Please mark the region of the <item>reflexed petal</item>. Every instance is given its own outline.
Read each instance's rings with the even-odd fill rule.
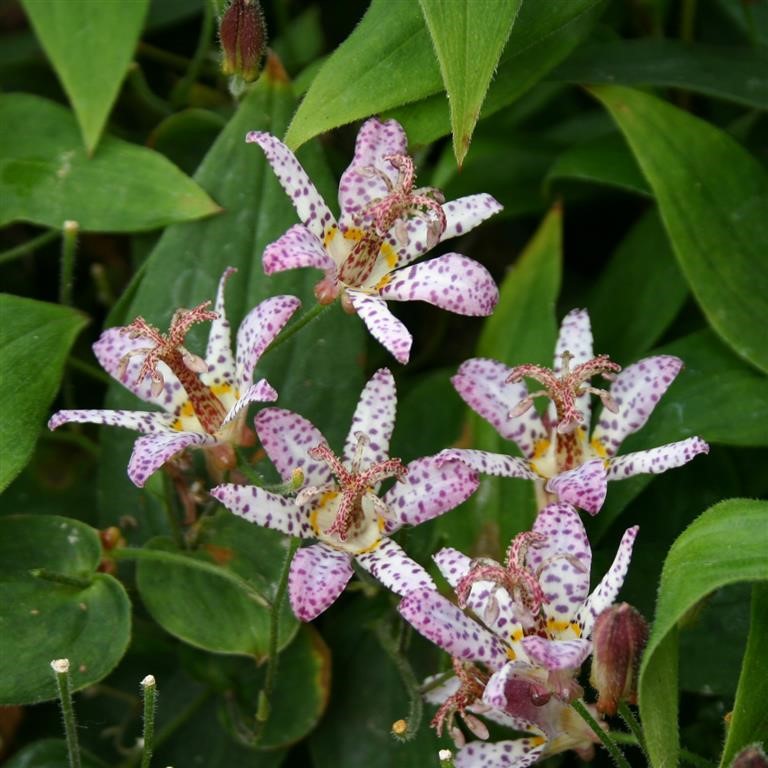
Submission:
[[[387,459],[389,455],[389,445],[394,425],[397,402],[394,378],[389,370],[384,368],[378,370],[367,383],[362,392],[352,420],[351,427],[344,447],[344,459],[351,462],[356,456],[359,441],[357,435],[361,432],[367,440],[362,449],[363,468]]]
[[[280,295],[266,299],[248,313],[239,328],[237,336],[237,371],[238,383],[241,389],[249,386],[252,382],[254,368],[264,351],[280,332],[290,318],[302,304],[295,296]]]
[[[450,547],[444,547],[435,554],[433,558],[441,573],[448,582],[451,587],[455,589],[459,582],[469,571],[473,562],[471,558],[455,549]]]
[[[343,227],[354,226],[360,213],[373,202],[387,196],[390,190],[380,173],[388,178],[394,187],[398,180],[398,170],[385,157],[392,155],[403,155],[407,153],[407,139],[401,126],[395,120],[381,121],[374,118],[365,122],[358,132],[353,160],[342,176],[339,187],[339,202],[342,213],[341,220]]]
[[[425,588],[435,589],[434,583],[424,568],[413,560],[391,539],[385,537],[381,539],[379,544],[371,551],[356,555],[357,561],[383,584],[398,595],[404,595],[414,590]]]
[[[128,466],[128,474],[132,482],[139,487],[143,487],[148,477],[162,465],[185,448],[193,445],[212,444],[216,441],[208,435],[186,432],[159,432],[139,437],[135,442]]]
[[[235,366],[232,354],[230,325],[225,313],[225,287],[229,277],[238,270],[229,266],[224,272],[219,282],[214,310],[219,315],[211,323],[205,359],[209,370],[201,376],[202,381],[208,385],[223,383],[235,384]]]
[[[149,348],[152,344],[147,339],[137,338],[133,339],[119,327],[106,329],[93,346],[94,354],[103,368],[114,378],[130,391],[146,402],[158,405],[169,412],[173,412],[187,400],[187,395],[176,376],[164,362],[157,363],[157,370],[163,377],[165,384],[163,389],[157,397],[151,393],[152,381],[150,377],[145,377],[138,381],[138,374],[145,355],[131,353]],[[120,365],[124,359],[126,362],[125,366]]]
[[[517,457],[471,449],[445,449],[438,454],[439,462],[459,461],[483,474],[530,479],[538,479],[536,473],[531,469],[528,461]]]
[[[299,549],[294,556],[289,573],[289,594],[291,605],[296,616],[301,620],[307,622],[312,620],[327,609],[339,596],[353,574],[349,555],[335,550],[321,543],[305,548]]]
[[[53,430],[66,423],[91,423],[122,427],[138,431],[145,434],[149,434],[161,432],[171,432],[171,425],[174,420],[173,416],[163,413],[120,410],[105,410],[94,409],[90,410],[61,410],[54,414],[48,422],[49,429]],[[172,434],[180,434],[174,430]]]
[[[299,415],[283,409],[268,408],[259,412],[255,418],[254,422],[257,433],[267,454],[286,483],[290,480],[295,469],[302,469],[305,479],[305,486],[322,486],[333,479],[329,468],[323,463],[311,458],[308,453],[310,449],[326,442],[325,438],[310,422]]]
[[[278,394],[265,379],[261,379],[255,384],[251,385],[232,407],[221,424],[222,428],[236,419],[247,406],[254,402],[273,402],[278,399]]]
[[[458,393],[471,408],[484,418],[497,430],[501,436],[516,443],[525,457],[533,457],[538,442],[547,439],[548,435],[535,408],[530,408],[520,416],[510,419],[508,414],[529,394],[526,385],[522,382],[512,384],[505,382],[512,369],[494,359],[474,358],[463,363],[456,374],[451,380]]]
[[[612,458],[608,460],[607,476],[608,480],[619,480],[639,474],[660,474],[670,469],[684,465],[700,454],[709,452],[709,445],[699,437],[692,437],[681,441],[664,445],[656,448],[635,452]]]
[[[562,371],[562,353],[567,350],[572,356],[570,364],[570,370],[594,358],[593,349],[593,340],[589,315],[586,309],[574,309],[569,312],[562,321],[555,351],[554,370],[559,376]],[[591,421],[591,396],[590,392],[585,392],[575,399],[578,410],[584,415],[584,424],[588,429]],[[554,420],[556,416],[554,404],[550,403],[549,407],[550,417]]]
[[[400,363],[404,364],[408,363],[412,342],[411,335],[404,325],[392,314],[382,299],[351,290],[346,291],[355,309],[371,333]]]
[[[395,271],[390,282],[380,289],[379,294],[383,299],[404,301],[421,300],[455,313],[468,316],[487,316],[493,311],[499,296],[496,284],[487,269],[476,261],[457,253],[450,253],[440,257]]]
[[[297,537],[308,538],[314,535],[310,526],[307,515],[289,498],[269,492],[256,486],[229,484],[221,484],[211,490],[210,494],[235,514],[251,523]]]
[[[497,668],[503,665],[507,660],[505,648],[501,641],[479,624],[468,617],[457,607],[433,589],[422,589],[409,593],[400,603],[398,609],[402,616],[418,630],[421,634],[459,660],[483,662]]]
[[[603,459],[592,459],[574,469],[563,472],[549,480],[546,485],[546,490],[550,493],[557,495],[559,501],[569,503],[594,515],[600,510],[605,500],[607,489],[607,479],[605,465]]]
[[[522,639],[522,644],[532,663],[537,664],[549,670],[578,669],[590,654],[592,646],[589,641],[580,639],[568,640],[550,640],[537,636],[529,636]]]
[[[417,525],[440,515],[456,507],[464,501],[477,489],[479,481],[476,473],[461,462],[441,462],[434,456],[417,459],[407,464],[408,472],[405,478],[397,483],[384,495],[383,500],[389,509],[391,514],[398,522],[396,527],[406,524]]]
[[[580,623],[583,629],[583,636],[588,637],[591,633],[595,618],[615,601],[625,578],[631,558],[634,542],[639,529],[637,525],[625,531],[615,558],[610,568],[578,613],[575,620]]]
[[[610,389],[610,394],[619,408],[619,412],[615,413],[604,408],[592,436],[593,440],[599,440],[609,456],[614,456],[624,439],[644,426],[655,407],[684,365],[679,358],[667,355],[661,355],[644,359],[626,368],[618,374]]]
[[[462,748],[456,756],[454,763],[456,768],[526,768],[537,763],[545,750],[547,741],[544,736],[535,736],[522,738],[511,741],[489,742],[473,741]]]
[[[303,225],[299,224],[293,226],[276,241],[266,247],[262,260],[264,272],[268,275],[295,268],[312,267],[324,270],[334,269],[335,265],[318,238]]]
[[[313,235],[322,241],[324,237],[336,223],[333,215],[293,153],[273,135],[263,132],[251,132],[246,137],[246,142],[259,144],[284,190],[291,200],[302,222]]]

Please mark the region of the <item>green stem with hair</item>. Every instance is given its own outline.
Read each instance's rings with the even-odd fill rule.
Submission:
[[[69,659],[59,659],[51,662],[57,684],[64,725],[69,763],[70,768],[80,768],[81,764],[80,750],[76,727],[76,722],[69,678]]]
[[[613,739],[611,734],[607,731],[603,729],[582,701],[577,699],[570,703],[572,707],[582,718],[589,726],[601,742],[611,757],[618,768],[631,768],[630,764]]]

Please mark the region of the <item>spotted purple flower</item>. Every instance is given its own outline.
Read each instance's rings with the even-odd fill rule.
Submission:
[[[589,316],[585,310],[573,310],[563,319],[556,348],[554,370],[531,364],[510,368],[495,360],[478,358],[466,361],[452,380],[455,388],[468,405],[495,427],[501,436],[515,442],[524,458],[476,450],[448,449],[440,457],[451,460],[461,459],[483,473],[536,480],[538,489],[596,515],[605,500],[608,481],[645,473],[657,474],[686,463],[699,454],[708,452],[709,445],[697,436],[648,450],[617,456],[617,451],[625,438],[641,428],[682,367],[682,361],[674,356],[662,355],[646,358],[622,370],[605,355],[594,356]],[[590,436],[591,397],[594,393],[601,399],[604,407]],[[541,416],[532,405],[533,398],[546,395],[551,401],[547,411]],[[593,387],[589,380],[600,374],[611,381],[609,390]],[[533,379],[543,386],[540,390],[529,392],[523,378]]]
[[[449,653],[465,669],[454,681],[455,691],[442,701],[435,725],[447,722],[454,738],[461,735],[452,719],[455,714],[466,719],[466,710],[498,720],[498,713],[517,719],[516,728],[537,734],[509,748],[475,743],[468,755],[479,760],[507,754],[532,762],[457,762],[457,765],[529,765],[540,757],[591,743],[571,721],[567,704],[584,693],[575,679],[580,667],[591,652],[590,636],[597,616],[614,602],[627,571],[638,527],[626,530],[611,568],[590,595],[591,548],[577,511],[567,503],[548,504],[539,514],[532,531],[520,534],[511,542],[504,565],[485,559],[473,560],[451,548],[444,548],[435,557],[436,563],[457,594],[458,607],[432,589],[419,589],[405,596],[398,610],[423,635]],[[480,687],[468,684],[482,679],[484,668],[486,683]],[[476,620],[462,612],[468,608]]]
[[[416,525],[440,515],[466,500],[478,486],[477,474],[460,462],[437,463],[435,457],[420,458],[405,465],[388,455],[396,408],[395,380],[386,368],[373,375],[361,395],[341,457],[336,457],[319,431],[308,421],[295,413],[275,408],[265,409],[256,416],[256,429],[265,450],[285,481],[289,481],[297,469],[302,470],[306,483],[293,500],[254,486],[219,485],[210,492],[229,509],[248,521],[306,539],[317,539],[317,543],[297,551],[289,572],[289,594],[293,610],[300,619],[309,622],[329,607],[341,593],[353,574],[352,558],[390,589],[399,594],[434,585],[426,571],[409,557],[389,535],[405,524]],[[379,496],[380,483],[389,477],[397,480],[387,492]]]
[[[84,422],[126,427],[143,433],[136,441],[128,467],[129,478],[140,488],[155,470],[185,448],[193,446],[211,449],[220,463],[231,463],[231,445],[242,442],[247,406],[251,403],[277,400],[277,393],[264,378],[253,384],[253,371],[261,355],[301,304],[294,296],[276,296],[262,302],[247,315],[238,330],[236,356],[232,354],[229,324],[225,316],[224,289],[229,276],[237,270],[229,267],[220,278],[214,311],[210,311],[208,301],[190,310],[177,310],[167,334],[163,334],[140,317],[128,326],[111,328],[103,332],[93,347],[94,354],[107,372],[142,400],[163,409],[159,411],[96,410],[61,410],[50,419],[49,428],[54,429],[68,422]],[[205,360],[184,348],[184,337],[191,326],[201,321],[212,321]]]
[[[302,220],[266,249],[262,261],[267,274],[299,267],[316,267],[326,273],[314,290],[319,301],[329,303],[340,296],[345,309],[358,314],[376,339],[402,363],[407,363],[413,338],[405,327],[387,308],[387,301],[421,300],[462,315],[489,316],[498,300],[498,289],[486,268],[459,253],[450,253],[423,263],[407,266],[441,241],[467,232],[501,209],[497,201],[488,194],[477,194],[446,203],[441,192],[432,188],[414,188],[413,160],[407,155],[407,139],[401,126],[394,120],[383,122],[371,118],[359,130],[353,161],[342,176],[339,191],[341,214],[338,222],[291,151],[274,136],[261,132],[250,132],[245,140],[259,144]]]

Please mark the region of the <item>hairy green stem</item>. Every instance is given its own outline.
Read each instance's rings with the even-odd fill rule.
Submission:
[[[72,297],[75,259],[77,248],[77,240],[80,229],[78,222],[74,221],[65,221],[63,227],[59,292],[59,302],[66,306],[72,306]]]
[[[76,728],[76,724],[69,677],[69,670],[70,664],[68,659],[59,659],[51,662],[51,666],[55,674],[64,724],[66,741],[70,768],[80,768],[81,764],[80,751]]]
[[[644,735],[641,724],[629,706],[625,701],[620,701],[618,709],[619,714],[637,741],[638,746],[642,749],[643,753],[647,756]]]
[[[715,763],[682,747],[679,754],[682,761],[697,768],[716,768]],[[618,744],[622,744],[641,747],[637,739],[634,734],[615,731],[611,733],[613,740]]]
[[[144,702],[143,711],[143,728],[141,768],[149,768],[154,747],[154,733],[157,692],[155,679],[152,675],[148,675],[141,681],[142,693]]]
[[[577,699],[570,703],[573,708],[589,726],[601,742],[606,749],[616,765],[620,768],[631,768],[630,764],[625,757],[610,734],[605,730],[601,726],[589,711],[582,701]]]
[[[57,230],[49,230],[19,245],[4,251],[0,253],[0,264],[17,259],[34,251],[59,237],[61,233]]]
[[[274,350],[283,344],[299,331],[323,314],[331,305],[318,303],[308,310],[292,324],[280,333],[265,350],[264,355]]]

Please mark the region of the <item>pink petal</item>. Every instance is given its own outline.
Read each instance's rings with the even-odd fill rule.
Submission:
[[[519,739],[494,742],[473,741],[461,749],[456,756],[454,762],[455,768],[526,768],[538,762],[546,748],[546,742],[542,742],[541,737],[525,737]]]
[[[237,419],[243,411],[253,402],[272,402],[278,399],[278,394],[265,379],[261,379],[257,383],[250,386],[246,390],[232,407],[221,424],[222,428]]]
[[[134,430],[145,434],[170,432],[174,419],[171,415],[163,413],[120,410],[94,410],[61,410],[54,414],[48,422],[49,429],[53,430],[66,423],[91,423],[122,427]]]
[[[269,275],[295,268],[312,267],[324,270],[333,270],[335,265],[318,238],[303,225],[299,224],[293,226],[276,241],[267,246],[264,252],[262,263],[265,273]]]
[[[275,137],[265,132],[249,132],[246,137],[246,142],[260,144],[275,174],[286,193],[290,197],[300,219],[307,229],[317,238],[322,241],[327,233],[336,225],[336,221],[327,205],[290,149]]]
[[[306,514],[289,498],[269,492],[256,486],[229,484],[221,484],[211,489],[210,494],[236,515],[254,524],[300,538],[309,538],[314,535]]]
[[[422,589],[409,593],[400,603],[398,609],[402,616],[421,634],[459,660],[483,662],[497,669],[507,661],[506,649],[500,640],[479,624],[468,617],[457,607],[433,589]]]
[[[238,270],[229,266],[224,272],[219,282],[214,310],[219,316],[211,322],[205,361],[208,365],[208,371],[200,377],[208,386],[217,383],[235,384],[235,366],[232,354],[230,325],[227,319],[225,309],[225,287],[229,277]]]
[[[390,490],[384,495],[383,500],[397,521],[397,527],[404,524],[417,525],[440,515],[464,502],[477,488],[479,484],[478,474],[460,462],[441,462],[435,456],[417,459],[408,464],[408,473],[402,481],[396,482]]]
[[[523,662],[507,662],[491,676],[483,695],[483,702],[509,717],[511,726],[517,730],[545,734],[544,725],[548,724],[547,709],[551,706],[553,699],[541,706],[534,705],[532,698],[532,687],[540,687],[544,680],[539,669]],[[562,702],[557,702],[558,707],[563,707]]]
[[[301,304],[298,298],[287,295],[280,295],[266,299],[249,312],[241,324],[237,336],[237,373],[239,386],[242,389],[252,384],[253,370],[264,351],[276,337]]]
[[[442,462],[451,461],[459,461],[481,473],[497,476],[531,479],[537,479],[537,475],[531,469],[528,461],[516,457],[484,451],[469,449],[445,449],[438,454],[438,460]]]
[[[405,155],[407,151],[407,139],[401,126],[394,119],[383,122],[374,118],[365,122],[358,132],[353,160],[342,176],[339,187],[339,202],[342,213],[341,219],[344,226],[354,226],[360,214],[373,202],[389,195],[389,188],[380,174],[388,178],[393,186],[398,182],[398,172],[392,164],[384,158],[391,155]]]
[[[599,440],[610,456],[614,456],[624,439],[644,426],[655,407],[684,365],[679,358],[667,355],[646,358],[629,366],[620,372],[610,388],[611,396],[619,408],[618,414],[603,408],[592,438]]]
[[[143,487],[147,479],[152,473],[178,453],[191,445],[212,444],[216,441],[208,435],[186,432],[160,432],[139,437],[135,442],[132,454],[129,461],[128,472],[129,477],[136,486]]]
[[[94,354],[103,368],[126,388],[144,401],[155,404],[172,413],[187,400],[187,395],[173,372],[162,362],[158,363],[157,370],[163,377],[165,384],[163,389],[157,397],[151,393],[152,381],[150,377],[145,377],[138,381],[138,374],[144,358],[143,354],[133,354],[128,357],[129,353],[139,350],[145,350],[152,345],[147,339],[137,338],[133,339],[119,327],[106,329],[93,346]],[[121,366],[122,360],[127,360],[127,365]]]
[[[550,493],[557,495],[559,501],[569,503],[594,515],[600,510],[605,500],[607,489],[607,478],[604,460],[598,458],[588,461],[576,468],[559,474],[548,481],[545,489]]]
[[[539,514],[532,530],[545,536],[544,544],[528,549],[527,562],[530,568],[538,573],[538,579],[547,599],[543,607],[544,612],[548,619],[569,623],[582,605],[589,591],[591,550],[585,529],[576,510],[568,504],[559,503],[546,506]]]
[[[424,568],[413,560],[391,539],[384,537],[372,551],[355,555],[358,562],[384,585],[398,595],[404,595],[414,590],[425,588],[435,589],[434,583]]]
[[[608,571],[577,614],[576,620],[582,627],[584,637],[589,637],[593,628],[595,619],[601,612],[613,604],[623,584],[630,563],[634,542],[640,527],[635,526],[626,530],[623,536],[613,563]]]
[[[572,356],[570,364],[570,370],[594,358],[593,349],[593,340],[589,315],[586,309],[574,309],[569,312],[562,321],[555,351],[554,370],[559,375],[562,371],[562,353],[567,350]],[[590,392],[585,392],[576,399],[577,408],[584,416],[583,424],[588,430],[591,420],[591,396]],[[549,410],[551,419],[556,419],[554,404],[550,403]]]
[[[404,301],[421,300],[461,315],[472,316],[487,316],[493,311],[499,296],[496,284],[487,269],[476,261],[457,253],[450,253],[439,257],[395,271],[390,282],[380,289],[379,294],[383,299]]]
[[[355,309],[371,333],[400,363],[404,364],[408,363],[412,342],[412,336],[405,327],[390,311],[382,299],[348,289],[347,293]]]
[[[286,483],[290,480],[295,469],[302,469],[306,485],[320,486],[330,482],[333,478],[329,468],[323,463],[311,458],[308,453],[310,449],[326,442],[324,437],[310,422],[299,415],[283,409],[268,408],[259,412],[255,418],[254,422],[257,433],[267,454]]]
[[[592,646],[589,641],[580,639],[566,640],[550,640],[537,636],[529,636],[522,639],[522,644],[526,653],[532,662],[549,670],[555,670],[578,669],[590,654]]]
[[[512,369],[499,362],[491,359],[475,358],[464,362],[451,380],[458,393],[471,408],[484,418],[506,439],[514,441],[527,458],[533,457],[537,442],[547,439],[549,434],[535,408],[530,408],[520,416],[510,419],[508,414],[529,394],[526,385],[522,382],[512,384],[505,382]]]
[[[363,434],[365,441],[361,455],[363,468],[387,459],[389,455],[389,444],[394,426],[397,402],[394,378],[388,369],[382,368],[377,371],[367,383],[362,392],[352,420],[351,427],[344,447],[344,459],[349,462],[353,461],[357,454],[359,440],[357,434]]]
[[[684,465],[700,454],[709,452],[709,445],[699,437],[692,437],[684,440],[664,445],[656,448],[635,452],[612,458],[608,460],[607,476],[608,480],[619,480],[639,474],[660,474],[670,469]]]
[[[353,574],[349,555],[335,550],[321,543],[297,550],[290,567],[289,578],[289,594],[291,605],[296,616],[301,620],[307,622],[312,620],[327,609],[338,598]]]

